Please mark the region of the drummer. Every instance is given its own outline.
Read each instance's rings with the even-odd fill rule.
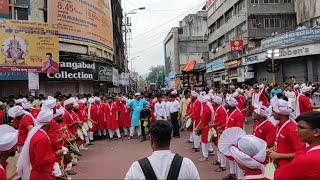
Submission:
[[[8,125],[0,125],[0,180],[5,180],[7,179],[5,169],[7,164],[6,160],[10,157],[11,157],[15,156],[15,147],[17,143],[18,139],[18,131],[16,130],[12,127]]]

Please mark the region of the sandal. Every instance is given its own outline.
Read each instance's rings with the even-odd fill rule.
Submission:
[[[236,176],[235,174],[229,174],[222,179],[224,180],[229,180],[236,179],[235,175]]]
[[[78,173],[72,170],[69,171],[67,171],[68,176],[69,175],[74,175]]]
[[[223,167],[220,166],[219,168],[214,171],[217,172],[222,172],[227,170],[225,169],[227,168]]]
[[[214,165],[221,165],[221,163],[217,161],[215,161],[210,164]]]

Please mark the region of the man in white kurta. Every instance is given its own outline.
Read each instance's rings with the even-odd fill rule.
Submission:
[[[150,163],[155,175],[156,175],[157,179],[167,179],[170,167],[175,155],[170,150],[170,145],[172,129],[172,125],[167,121],[156,121],[151,124],[150,130],[151,136],[151,140],[150,144],[153,151],[152,155],[148,157]],[[178,179],[186,179],[191,180],[200,179],[198,171],[196,167],[192,161],[187,158],[183,158],[181,166],[178,177]],[[146,179],[140,165],[136,160],[132,165],[126,175],[125,179],[128,180]]]

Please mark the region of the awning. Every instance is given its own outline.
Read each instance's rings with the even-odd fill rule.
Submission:
[[[187,64],[182,67],[181,70],[183,72],[199,72],[206,71],[206,69],[203,65],[199,64],[196,60],[192,59],[193,60],[189,60]]]

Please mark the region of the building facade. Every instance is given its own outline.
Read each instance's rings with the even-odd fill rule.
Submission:
[[[84,3],[84,1],[65,3],[61,4],[69,8],[64,8],[68,13],[69,16],[61,17],[58,21],[58,25],[66,25],[62,27],[55,25],[53,14],[58,12],[59,7],[56,1],[46,0],[35,0],[31,1],[25,0],[10,0],[10,13],[8,17],[1,17],[6,19],[21,20],[28,20],[34,22],[42,22],[47,23],[51,26],[56,26],[59,32],[59,72],[54,74],[46,73],[39,73],[39,89],[37,89],[37,94],[54,95],[58,90],[63,94],[90,93],[119,91],[119,74],[125,71],[124,52],[124,47],[122,37],[122,12],[120,0],[104,1],[104,4],[92,2]],[[16,95],[20,94],[25,95],[28,91],[28,76],[26,72],[0,72],[0,96]],[[79,12],[82,8],[92,8],[95,13],[87,14],[89,17],[82,19],[73,13]],[[76,30],[80,33],[73,35],[63,35],[65,27],[78,26],[82,27]],[[89,40],[88,37],[94,37]],[[114,77],[118,75],[118,79]],[[70,9],[72,3],[73,7]]]
[[[252,67],[246,67],[241,64],[241,58],[247,54],[251,54],[260,50],[261,40],[267,38],[271,37],[276,34],[280,34],[295,29],[296,25],[296,17],[294,9],[294,1],[288,0],[215,0],[207,8],[208,16],[208,35],[209,57],[209,61],[207,64],[207,83],[212,85],[216,84],[234,82],[232,83],[249,82],[253,83],[256,79],[255,74],[251,71]]]
[[[167,76],[171,71],[175,71],[177,73],[181,73],[181,68],[190,60],[194,59],[199,63],[204,65],[208,58],[207,36],[205,36],[207,31],[207,15],[206,11],[200,11],[195,14],[190,14],[183,19],[183,20],[179,22],[179,27],[173,27],[166,37],[164,41],[165,67],[165,72]]]

